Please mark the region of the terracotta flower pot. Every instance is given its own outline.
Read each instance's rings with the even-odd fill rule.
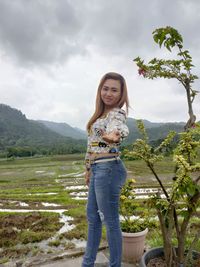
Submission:
[[[140,232],[134,233],[128,233],[122,232],[123,244],[123,250],[122,257],[124,262],[134,263],[135,262],[139,261],[144,252],[145,238],[148,231],[148,228],[146,228],[146,229]]]

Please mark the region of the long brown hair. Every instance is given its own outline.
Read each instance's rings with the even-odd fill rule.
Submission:
[[[120,108],[123,107],[124,103],[126,106],[126,113],[128,114],[129,103],[126,82],[123,76],[117,73],[113,72],[109,72],[104,75],[100,81],[97,92],[96,101],[96,105],[94,114],[92,116],[87,124],[87,131],[89,132],[93,123],[103,114],[105,108],[105,104],[103,102],[101,98],[101,90],[103,85],[107,79],[119,80],[121,87],[121,97],[119,101],[117,106]]]

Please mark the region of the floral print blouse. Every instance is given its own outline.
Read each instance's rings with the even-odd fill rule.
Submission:
[[[88,141],[87,150],[85,158],[86,162],[86,167],[90,167],[89,166],[90,153],[118,153],[119,151],[119,147],[123,139],[128,136],[129,132],[128,128],[126,124],[126,115],[125,111],[119,108],[115,108],[113,109],[107,113],[106,117],[102,117],[97,119],[93,124],[91,127],[91,131],[88,135]],[[114,131],[115,130],[116,130],[120,132],[120,141],[117,143],[109,143],[103,140],[102,136],[103,132],[110,133]]]

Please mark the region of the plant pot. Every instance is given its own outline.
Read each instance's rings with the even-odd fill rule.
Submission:
[[[159,248],[155,248],[151,249],[144,253],[140,261],[139,267],[146,267],[148,263],[151,259],[158,258],[164,256],[164,254],[163,247],[157,247]],[[194,260],[200,258],[200,253],[196,251],[193,251],[193,258]],[[183,264],[182,267],[184,267]]]
[[[122,256],[124,262],[134,263],[140,260],[140,259],[144,252],[145,238],[148,231],[148,228],[146,228],[146,229],[140,232],[134,233],[128,233],[122,232],[123,245],[123,249]]]
[[[163,247],[157,247],[159,248],[155,248],[151,249],[144,253],[140,261],[139,267],[146,267],[149,261],[154,258],[161,257],[164,255]]]

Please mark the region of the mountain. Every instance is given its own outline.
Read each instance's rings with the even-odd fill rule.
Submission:
[[[83,130],[79,128],[75,127],[73,128],[75,129],[79,132],[85,135],[86,136],[87,136],[86,131]]]
[[[144,119],[142,120],[144,124],[146,129],[149,128],[154,128],[163,126],[167,125],[171,125],[172,129],[174,125],[175,129],[176,127],[180,128],[178,127],[184,127],[185,123],[183,122],[164,122],[166,123],[162,122],[151,122],[147,120]]]
[[[48,128],[53,131],[63,136],[69,137],[73,137],[75,139],[86,139],[87,137],[86,132],[76,127],[71,127],[69,124],[65,123],[58,123],[50,121],[40,120],[37,121],[43,124]]]
[[[35,149],[37,153],[59,153],[63,154],[66,153],[85,152],[86,146],[86,132],[76,127],[72,127],[66,123],[59,123],[41,120],[37,121],[27,119],[25,115],[20,111],[3,104],[0,104],[0,150],[4,151],[12,147],[31,147],[31,151]],[[178,132],[182,131],[184,126],[184,122],[166,123],[159,123],[151,122],[147,120],[143,120],[145,126],[151,142],[159,139],[163,139],[168,133],[171,130]],[[127,123],[130,132],[128,138],[124,142],[125,145],[133,143],[137,138],[141,138],[140,134],[138,131],[136,123],[136,119],[128,118]]]
[[[182,131],[185,124],[182,122],[166,123],[162,123],[158,122],[158,123],[149,121],[144,119],[145,120],[142,120],[149,135],[149,137],[150,141],[164,138],[170,130],[173,130],[178,132]],[[76,139],[86,139],[87,137],[86,131],[83,130],[76,127],[71,127],[69,124],[65,123],[59,123],[41,120],[38,122],[42,123],[50,129],[64,136],[72,137]],[[126,138],[126,143],[132,143],[135,139],[140,138],[140,135],[138,130],[137,127],[136,119],[131,118],[127,118],[127,123],[130,133],[127,139]]]
[[[68,153],[81,152],[85,151],[86,140],[77,140],[70,137],[65,137],[53,131],[48,128],[43,124],[33,120],[28,120],[24,114],[20,111],[3,104],[0,104],[0,150],[5,150],[11,147],[31,147],[37,150],[37,153],[45,150],[45,153]]]
[[[185,124],[182,122],[177,122],[169,123],[171,122],[165,123],[159,123],[151,122],[147,120],[142,120],[145,126],[150,141],[153,141],[159,139],[163,139],[168,133],[171,130],[178,132],[179,132],[183,131],[184,127]],[[141,136],[137,128],[136,119],[131,118],[127,118],[127,123],[129,130],[129,135],[127,139],[125,139],[125,143],[127,144],[131,143],[138,138],[141,138]]]

